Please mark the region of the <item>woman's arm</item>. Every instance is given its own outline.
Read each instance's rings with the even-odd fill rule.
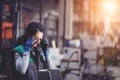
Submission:
[[[22,56],[17,52],[15,52],[15,67],[18,72],[22,74],[25,74],[27,70],[29,64],[30,52],[26,51],[22,54],[24,55]]]

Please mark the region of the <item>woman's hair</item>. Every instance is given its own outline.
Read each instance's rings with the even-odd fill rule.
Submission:
[[[36,22],[31,22],[33,23],[30,23],[26,29],[25,34],[25,35],[29,34],[28,35],[32,36],[36,34],[36,32],[41,31],[39,32],[43,32],[44,31],[43,26]]]
[[[16,43],[16,45],[24,44],[22,45],[24,45],[26,41],[27,41],[29,36],[31,36],[35,35],[38,31],[43,32],[44,30],[43,26],[36,22],[30,22],[32,23],[28,24],[27,28],[26,26],[25,34],[19,38],[18,39]]]

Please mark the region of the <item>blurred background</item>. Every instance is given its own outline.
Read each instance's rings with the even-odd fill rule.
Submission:
[[[49,41],[49,48],[50,46],[49,53],[49,60],[50,68],[53,69],[59,69],[61,73],[61,76],[63,80],[120,80],[120,4],[120,0],[0,0],[0,74],[1,74],[0,78],[4,80],[12,80],[11,68],[9,67],[11,63],[11,54],[12,54],[11,50],[15,44],[15,42],[17,38],[24,34],[26,27],[30,22],[34,21],[38,22],[44,26],[45,30],[45,32],[44,32],[47,37]],[[5,79],[2,78],[7,78]]]

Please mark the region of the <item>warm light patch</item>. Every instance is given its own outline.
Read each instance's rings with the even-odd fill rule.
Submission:
[[[104,7],[105,5],[105,10],[109,12],[111,12],[115,10],[116,9],[116,5],[112,2],[105,2]]]

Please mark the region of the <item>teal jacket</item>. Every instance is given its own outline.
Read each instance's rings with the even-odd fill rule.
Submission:
[[[25,52],[24,47],[23,45],[22,45],[20,45],[16,47],[12,50],[16,52],[18,52],[22,57],[24,52]],[[34,57],[32,56],[30,56],[29,61],[32,62],[34,61]]]
[[[22,45],[20,45],[16,47],[12,50],[15,52],[15,67],[17,72],[24,75],[26,72],[28,68],[29,64],[29,62],[33,62],[34,60],[30,55],[30,51],[26,51],[24,50],[24,46]]]
[[[34,62],[35,61],[34,57],[30,55],[30,51],[25,51],[24,46],[22,45],[20,45],[16,47],[12,50],[15,52],[15,66],[17,71],[22,74],[25,74],[27,70],[29,63],[30,62]],[[41,52],[39,56],[40,60],[46,60],[44,54],[42,53]]]

